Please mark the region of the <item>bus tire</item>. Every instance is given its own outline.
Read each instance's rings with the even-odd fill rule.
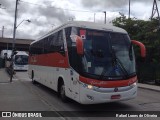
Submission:
[[[60,81],[59,90],[59,95],[61,99],[63,102],[67,102],[67,98],[65,94],[65,86],[63,80],[61,83]]]
[[[31,75],[32,83],[35,84],[36,84],[36,81],[34,79],[34,73],[33,69]]]

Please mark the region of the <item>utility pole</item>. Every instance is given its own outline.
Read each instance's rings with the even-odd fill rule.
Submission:
[[[20,0],[16,0],[15,14],[14,22],[14,26],[13,37],[12,49],[12,53],[14,48],[15,50],[15,40],[16,32],[17,18],[17,11],[18,1]]]
[[[95,21],[95,17],[96,13],[94,13],[94,23]]]
[[[129,1],[129,20],[130,18],[130,0]]]
[[[16,30],[17,18],[17,11],[18,1],[20,0],[16,0],[15,12],[14,25],[13,39],[12,45],[12,49],[11,62],[11,71],[10,75],[11,73],[10,78],[10,82],[12,82],[13,74],[14,74],[13,65],[13,58],[15,50],[15,43],[16,37],[15,39],[16,34]]]
[[[104,11],[105,17],[104,23],[106,24],[106,11]]]
[[[2,26],[2,39],[4,36],[4,26]]]

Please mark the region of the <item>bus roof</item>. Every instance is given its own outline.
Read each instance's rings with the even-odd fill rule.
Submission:
[[[17,54],[15,55],[27,55],[28,57],[28,54],[24,51],[17,51]]]
[[[110,24],[95,23],[93,22],[79,21],[72,21],[65,23],[58,27],[52,30],[43,36],[38,39],[39,40],[44,38],[64,28],[69,27],[78,27],[91,29],[100,30],[115,32],[121,33],[125,33],[125,34],[127,33],[124,29],[114,26]],[[37,40],[33,42],[31,43],[33,43],[37,41]]]

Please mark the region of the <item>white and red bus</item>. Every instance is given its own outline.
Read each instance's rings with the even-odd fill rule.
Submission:
[[[93,104],[110,102],[115,101],[128,100],[136,97],[137,93],[137,84],[136,86],[137,78],[135,64],[135,60],[134,51],[132,45],[135,44],[139,46],[141,50],[142,57],[145,57],[145,46],[141,43],[134,40],[130,40],[129,36],[125,30],[114,26],[104,24],[100,24],[89,22],[72,21],[65,24],[55,29],[39,39],[30,44],[29,69],[29,75],[33,83],[36,82],[40,83],[58,92],[62,100],[65,101],[67,97],[72,99],[82,104]]]

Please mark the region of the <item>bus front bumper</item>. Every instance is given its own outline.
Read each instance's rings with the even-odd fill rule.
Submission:
[[[111,102],[127,100],[135,98],[137,95],[137,86],[135,82],[133,85],[124,87],[112,88],[92,88],[92,86],[90,86],[84,87],[84,85],[80,85],[80,103],[83,104],[95,104]]]

